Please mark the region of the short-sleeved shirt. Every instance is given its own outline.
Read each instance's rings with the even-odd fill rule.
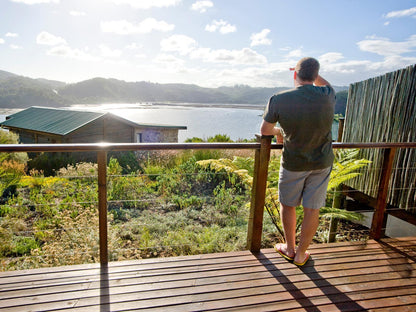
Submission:
[[[283,131],[283,152],[282,165],[286,170],[295,171],[305,171],[321,169],[331,166],[333,162],[334,157],[332,149],[332,125],[334,116],[335,98],[335,92],[331,86],[326,86],[320,87],[312,85],[303,85],[290,90],[281,92],[271,97],[265,111],[263,116],[264,120],[270,123],[274,123],[278,122]]]

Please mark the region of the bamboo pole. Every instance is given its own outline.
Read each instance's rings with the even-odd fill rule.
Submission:
[[[365,143],[376,142],[394,143],[407,142],[416,142],[416,64],[400,70],[353,84],[349,88],[348,100],[346,112],[345,127],[343,142],[361,142]],[[416,192],[415,188],[416,174],[415,166],[416,160],[416,154],[414,150],[398,149],[393,167],[390,186],[387,197],[387,202],[395,207],[402,208],[416,215]],[[366,149],[360,151],[360,157],[368,159],[372,162],[368,169],[359,177],[348,183],[348,185],[374,198],[378,196],[377,188],[380,182],[383,154],[381,150],[370,150]]]
[[[250,214],[248,223],[247,242],[247,248],[252,252],[259,252],[261,247],[262,232],[263,226],[263,216],[267,183],[268,167],[270,158],[271,142],[272,136],[262,136],[260,139],[260,149],[255,151],[255,159],[251,200]]]

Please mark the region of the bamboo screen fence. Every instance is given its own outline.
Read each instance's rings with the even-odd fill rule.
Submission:
[[[342,142],[416,142],[416,64],[403,69],[350,85],[346,113]],[[393,172],[390,181],[388,203],[392,206],[405,209],[412,214],[416,214],[416,149],[397,149]],[[361,157],[373,161],[368,170],[364,171],[360,177],[349,183],[351,187],[361,191],[370,196],[376,197],[383,158],[383,150],[362,149]]]

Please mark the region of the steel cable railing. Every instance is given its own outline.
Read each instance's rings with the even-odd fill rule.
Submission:
[[[58,146],[54,145],[33,145],[29,146],[23,145],[0,145],[0,152],[35,151],[80,151],[91,150],[104,154],[108,151],[119,150],[150,150],[154,149],[158,150],[169,149],[205,149],[209,148],[218,149],[253,149],[257,151],[261,151],[261,144],[257,143],[189,143],[185,144],[105,144],[63,145]],[[117,204],[118,205],[127,206],[152,202],[156,203],[157,199],[152,198],[148,199],[122,199],[108,198],[108,185],[114,179],[126,177],[122,175],[109,175],[105,172],[105,181],[101,180],[101,188],[105,185],[105,203],[106,207]],[[401,148],[415,148],[416,144],[395,143],[389,144],[375,143],[365,144],[353,144],[335,143],[333,147],[338,148],[348,147],[349,148],[379,148],[388,149],[400,147]],[[82,201],[70,203],[30,204],[23,204],[22,207],[31,207],[36,210],[42,205],[60,205],[91,206],[100,206],[100,197],[97,201]],[[137,175],[137,177],[142,178],[168,177],[174,175],[170,173],[163,173],[154,175]],[[62,178],[72,179],[76,178],[83,179],[96,179],[100,177],[100,171],[98,175],[94,175],[86,177],[72,176],[65,176]],[[77,228],[65,228],[65,230],[56,230],[69,233],[74,231],[88,229],[88,226],[81,227]],[[158,249],[168,248],[167,244],[154,247],[140,247],[143,249],[149,249],[154,248]],[[281,145],[271,145],[270,149],[280,149]],[[24,231],[17,232],[26,235],[32,234],[28,231]],[[380,171],[384,168],[374,168],[370,169]],[[411,189],[410,187],[402,187],[400,190]],[[195,172],[194,174],[187,174],[187,176],[198,176]],[[136,250],[136,248],[125,248],[125,250]],[[138,226],[146,226],[150,224],[143,223]],[[226,173],[218,173],[218,175],[226,176]],[[101,162],[101,168],[107,162]],[[110,259],[113,252],[110,247]],[[100,182],[95,188],[100,189]],[[175,173],[176,176],[185,174],[179,173]],[[271,171],[270,174],[276,174],[276,172]],[[203,173],[208,176],[212,173]],[[96,248],[94,253],[98,252],[98,248]],[[101,171],[101,179],[104,174]],[[202,200],[208,200],[207,196]],[[81,255],[87,253],[81,251]],[[405,168],[395,168],[402,170]],[[354,190],[360,192],[364,190]],[[112,234],[107,232],[107,236]],[[117,249],[116,253],[122,249]],[[100,240],[104,239],[101,236]],[[98,256],[91,256],[96,258]],[[189,246],[189,244],[183,244]]]

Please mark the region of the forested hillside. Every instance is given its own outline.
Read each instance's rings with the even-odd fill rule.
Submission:
[[[265,105],[272,94],[289,88],[264,88],[241,85],[230,87],[206,88],[190,84],[163,84],[147,82],[130,82],[114,79],[95,78],[72,84],[67,84],[62,82],[43,79],[33,79],[6,72],[0,70],[0,108],[24,108],[32,106],[40,106],[59,107],[76,104],[119,103],[154,102],[210,103],[231,104],[252,104]],[[345,112],[346,97],[347,93],[345,92],[339,97],[336,112],[341,113]],[[348,90],[348,87],[335,87],[336,91]]]

